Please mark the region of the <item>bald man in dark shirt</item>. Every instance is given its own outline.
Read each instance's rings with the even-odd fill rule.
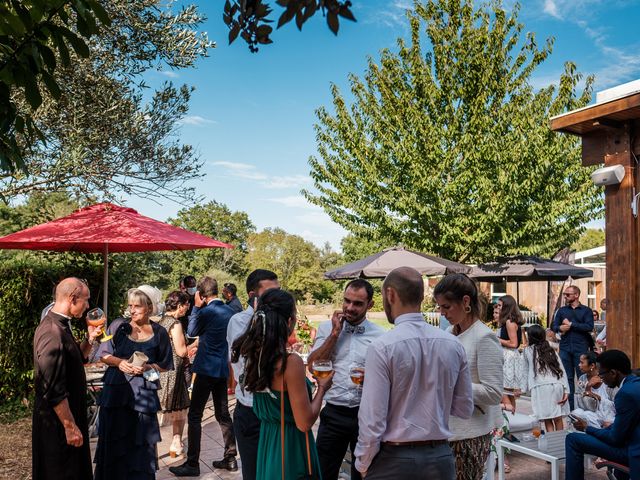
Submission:
[[[34,334],[34,364],[35,396],[32,435],[32,463],[34,480],[85,480],[93,478],[89,444],[87,412],[86,381],[83,364],[91,350],[91,346],[100,332],[100,327],[89,327],[89,336],[78,345],[71,332],[70,321],[74,318],[80,318],[87,309],[90,295],[87,285],[77,278],[67,278],[57,285],[55,303],[42,319]]]

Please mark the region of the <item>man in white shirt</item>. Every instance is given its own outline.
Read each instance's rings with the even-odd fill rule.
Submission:
[[[260,422],[252,410],[253,402],[253,397],[251,393],[242,389],[242,378],[244,367],[244,360],[241,356],[237,362],[231,364],[234,377],[236,381],[235,393],[236,403],[233,421],[233,426],[239,453],[241,458],[242,474],[243,480],[255,480],[256,474],[257,454],[260,430]],[[246,288],[249,298],[249,307],[245,310],[236,314],[230,319],[227,329],[227,339],[230,357],[234,342],[245,333],[252,319],[257,298],[268,289],[280,288],[277,275],[273,271],[258,269],[250,273],[246,281]]]
[[[323,480],[337,480],[342,461],[348,448],[353,452],[358,438],[358,414],[362,389],[350,379],[350,369],[355,366],[363,367],[367,349],[373,340],[384,333],[384,329],[366,319],[367,312],[373,305],[373,288],[367,280],[357,279],[348,283],[345,289],[342,310],[335,311],[330,321],[323,322],[319,327],[312,352],[307,359],[310,368],[315,360],[332,360],[335,373],[332,387],[325,395],[326,404],[320,415],[320,422],[316,442]],[[361,478],[359,473],[352,464],[351,480],[357,480]]]
[[[386,278],[382,285],[383,306],[389,322],[396,327],[375,340],[368,348],[366,358],[366,377],[359,415],[359,436],[355,452],[357,468],[366,479],[442,479],[453,480],[455,476],[454,459],[447,439],[452,436],[448,426],[449,415],[467,419],[471,417],[473,410],[472,384],[465,351],[461,343],[452,335],[426,323],[420,309],[424,294],[424,284],[421,276],[414,268],[402,267],[392,271]]]

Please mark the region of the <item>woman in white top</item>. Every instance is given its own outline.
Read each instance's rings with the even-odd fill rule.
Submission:
[[[451,324],[449,331],[455,335],[465,348],[473,387],[474,412],[471,419],[466,420],[450,417],[449,428],[453,434],[450,440],[455,459],[456,469],[456,479],[461,480],[478,480],[483,477],[485,464],[490,451],[491,434],[501,399],[503,384],[503,356],[502,349],[495,334],[480,319],[484,309],[479,297],[476,284],[464,274],[451,274],[442,279],[434,289],[434,298],[441,312]]]

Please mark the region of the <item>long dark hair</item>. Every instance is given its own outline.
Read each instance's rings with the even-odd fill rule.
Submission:
[[[533,352],[534,376],[537,376],[538,371],[543,374],[549,372],[561,379],[563,375],[563,371],[559,363],[557,355],[553,349],[546,340],[546,332],[540,325],[534,325],[529,328],[527,333],[530,347],[531,345]]]
[[[511,295],[506,295],[499,298],[502,303],[502,307],[500,311],[499,322],[501,326],[505,324],[510,320],[520,326],[525,323],[522,314],[516,301]]]
[[[237,362],[241,356],[245,358],[245,367],[240,380],[242,388],[250,392],[260,391],[270,387],[275,373],[275,368],[278,361],[282,360],[280,372],[284,373],[286,365],[287,351],[287,340],[290,334],[290,319],[294,315],[295,301],[292,295],[285,291],[277,289],[268,289],[258,300],[258,304],[247,330],[233,344],[231,350],[231,358],[233,363]]]

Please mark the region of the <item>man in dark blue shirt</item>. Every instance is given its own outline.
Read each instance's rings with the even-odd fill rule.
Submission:
[[[218,285],[216,280],[210,277],[204,277],[198,283],[194,301],[195,305],[189,318],[188,336],[199,336],[198,347],[192,370],[197,375],[194,381],[188,417],[188,449],[186,462],[180,466],[170,467],[169,471],[178,476],[200,476],[199,462],[203,411],[211,393],[213,397],[214,415],[220,426],[225,444],[224,459],[213,462],[213,467],[234,471],[238,469],[236,458],[237,452],[231,417],[228,410],[227,381],[229,375],[228,358],[228,344],[226,339],[227,325],[235,312],[218,297]]]
[[[577,286],[571,285],[565,289],[564,294],[565,306],[561,307],[555,314],[551,330],[561,335],[560,344],[560,356],[567,375],[570,389],[569,399],[571,410],[574,409],[575,376],[579,373],[580,356],[593,348],[594,343],[590,333],[594,330],[593,313],[590,308],[579,302],[580,290]]]

